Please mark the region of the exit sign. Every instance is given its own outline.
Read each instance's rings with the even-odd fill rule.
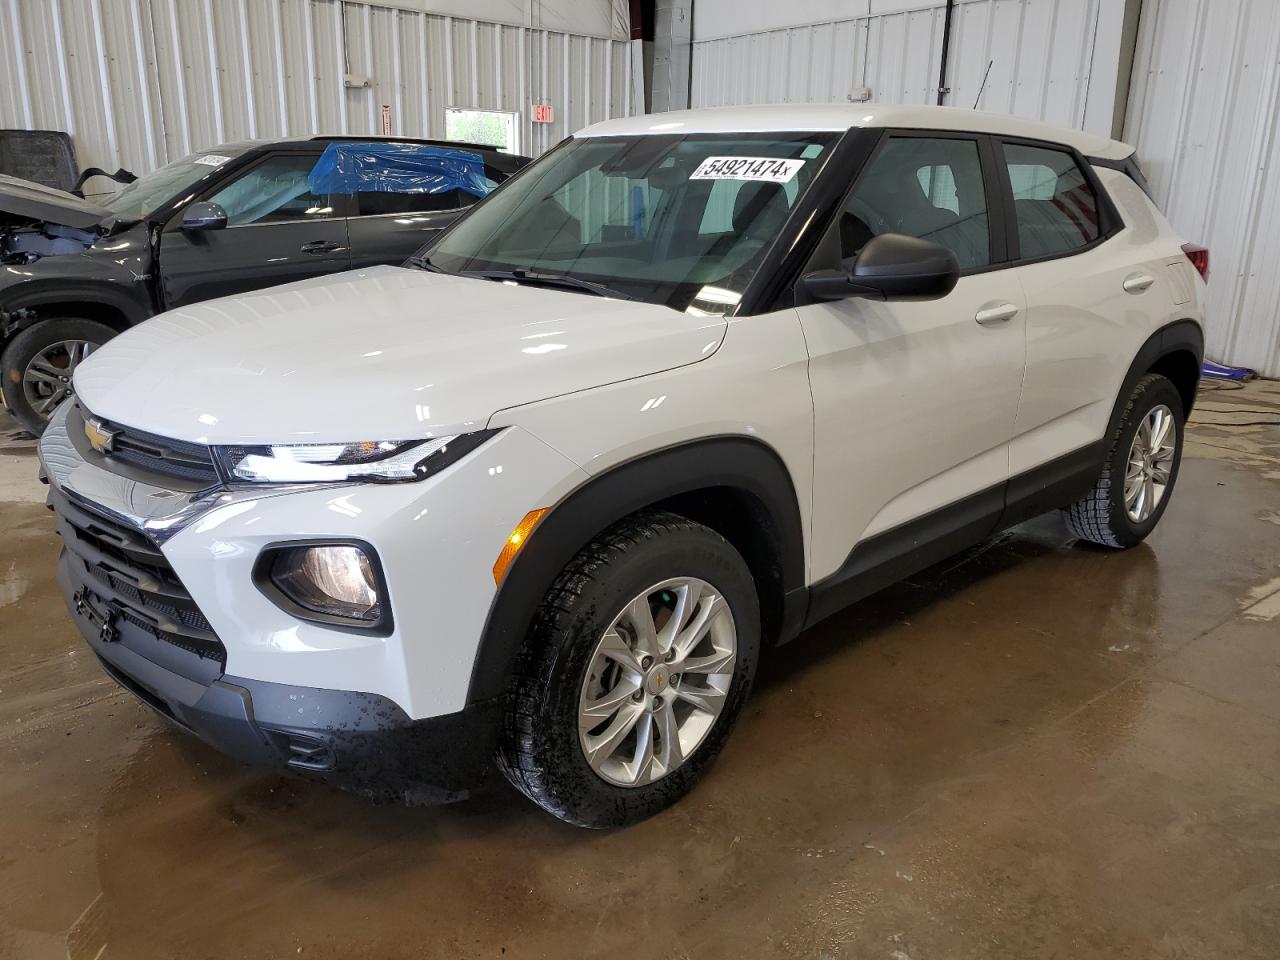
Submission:
[[[534,115],[533,119],[535,123],[549,124],[554,122],[553,111],[552,105],[548,104],[533,104]]]

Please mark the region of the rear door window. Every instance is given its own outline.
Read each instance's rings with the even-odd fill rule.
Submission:
[[[496,188],[509,175],[486,161],[484,151],[438,144],[397,141],[329,142],[310,175],[311,189],[352,197],[352,216],[427,214],[457,211],[470,206]]]
[[[1043,147],[1005,143],[1003,147],[1012,192],[1014,211],[1017,223],[1021,259],[1034,259],[1070,253],[1097,240],[1101,234],[1098,198],[1072,153]]]
[[[478,191],[454,187],[450,189],[440,189],[438,185],[430,191],[422,189],[411,180],[386,182],[377,190],[359,190],[355,192],[355,215],[360,216],[413,213],[433,213],[458,210],[469,207],[482,198]],[[509,178],[510,174],[488,163],[484,163],[484,175],[488,180],[487,189],[495,188]]]
[[[460,209],[475,202],[478,198],[457,188],[434,193],[422,192],[361,191],[355,193],[357,215],[361,216],[390,214],[435,212]]]

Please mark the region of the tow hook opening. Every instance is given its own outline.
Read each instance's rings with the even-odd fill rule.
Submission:
[[[334,754],[329,744],[315,737],[282,731],[268,730],[268,734],[274,745],[284,757],[287,765],[292,768],[313,771],[325,771],[333,769],[335,762]]]

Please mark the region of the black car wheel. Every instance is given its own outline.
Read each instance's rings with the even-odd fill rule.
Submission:
[[[50,318],[20,332],[3,352],[3,397],[6,405],[17,422],[30,433],[39,437],[56,408],[71,395],[71,378],[77,366],[95,349],[116,335],[116,331],[102,323],[74,318]]]
[[[1112,548],[1129,548],[1143,541],[1156,526],[1168,504],[1181,462],[1185,419],[1182,398],[1170,380],[1157,374],[1147,374],[1139,380],[1128,398],[1109,453],[1092,491],[1063,511],[1068,530],[1081,540]]]

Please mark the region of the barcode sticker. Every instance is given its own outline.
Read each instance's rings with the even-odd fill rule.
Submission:
[[[195,159],[193,162],[197,164],[212,166],[216,167],[227,163],[231,158],[227,156],[219,155],[205,155]]]

